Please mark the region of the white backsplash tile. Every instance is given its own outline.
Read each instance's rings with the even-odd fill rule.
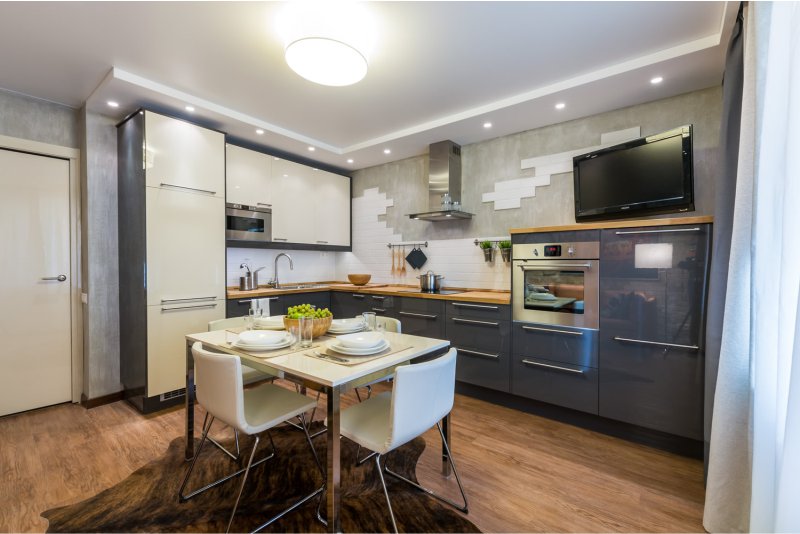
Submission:
[[[288,260],[281,258],[278,264],[280,283],[296,283],[324,281],[335,279],[336,267],[336,253],[328,252],[293,250],[281,250],[246,248],[227,248],[227,286],[238,286],[240,273],[240,263],[247,263],[253,271],[261,267],[265,267],[259,274],[259,282],[264,284],[273,277],[275,257],[282,252],[286,252],[293,260],[294,270],[290,269]]]

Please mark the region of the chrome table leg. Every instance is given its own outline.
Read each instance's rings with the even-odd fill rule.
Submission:
[[[188,461],[194,459],[194,420],[195,412],[194,408],[195,402],[195,390],[194,377],[193,358],[191,348],[193,342],[186,340],[186,367],[185,400],[185,459]]]
[[[449,477],[451,473],[451,465],[448,456],[448,450],[447,443],[451,443],[450,420],[450,415],[449,413],[441,420],[441,433],[443,437],[442,446],[442,476]]]
[[[341,481],[340,462],[341,456],[340,421],[340,399],[341,389],[338,385],[327,390],[327,419],[328,423],[327,436],[327,462],[326,485],[326,504],[328,532],[341,532],[341,519],[340,515],[341,503]]]

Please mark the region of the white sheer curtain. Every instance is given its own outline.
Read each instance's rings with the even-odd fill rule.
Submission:
[[[712,429],[704,527],[710,531],[800,532],[800,165],[797,159],[800,155],[800,4],[793,2],[764,3],[751,3],[746,17],[745,68],[739,165],[726,307]]]

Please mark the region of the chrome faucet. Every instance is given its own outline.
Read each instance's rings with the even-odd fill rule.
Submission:
[[[293,270],[293,262],[291,258],[288,254],[284,253],[280,253],[275,257],[274,266],[274,276],[272,282],[273,287],[277,289],[279,288],[278,269],[278,261],[280,257],[286,257],[289,261],[290,265],[290,269]]]

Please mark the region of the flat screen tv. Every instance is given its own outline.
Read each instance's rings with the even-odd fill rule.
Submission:
[[[687,125],[659,134],[638,139],[578,156],[573,158],[576,221],[620,218],[653,214],[681,212],[694,210],[693,186],[692,125]]]

